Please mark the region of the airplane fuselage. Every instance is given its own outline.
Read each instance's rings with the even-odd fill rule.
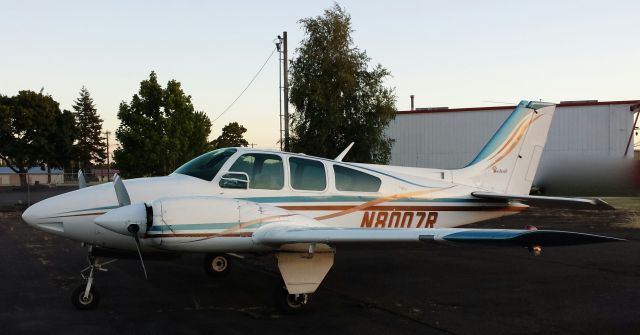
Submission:
[[[145,203],[159,198],[182,197],[199,197],[204,201],[212,202],[210,219],[202,221],[186,216],[168,219],[166,209],[158,209],[161,213],[154,213],[164,225],[155,225],[141,243],[146,251],[167,249],[186,251],[253,251],[265,248],[251,243],[251,234],[266,222],[251,224],[251,213],[273,211],[275,216],[293,213],[310,218],[328,227],[373,228],[448,228],[517,213],[528,207],[524,204],[473,198],[469,193],[481,189],[452,182],[435,170],[346,163],[303,155],[280,152],[236,148],[219,168],[213,179],[207,180],[177,172],[167,176],[126,180],[125,184],[133,203]],[[96,218],[119,206],[112,182],[73,191],[45,200],[30,207],[24,217],[33,227],[93,245],[130,250],[136,248],[130,237],[106,229],[95,224]],[[246,188],[223,188],[222,177],[227,173],[233,173],[241,169],[253,174],[257,183]],[[237,165],[241,158],[267,156],[281,170],[269,177],[265,163],[260,172]],[[309,177],[299,173],[300,164],[315,164],[315,174]],[[212,204],[217,199],[235,199],[240,202],[218,205]],[[359,173],[346,181],[345,173]],[[439,180],[424,176],[442,176]],[[261,178],[267,181],[258,183]]]

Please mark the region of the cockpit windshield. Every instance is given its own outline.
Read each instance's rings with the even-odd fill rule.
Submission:
[[[173,172],[176,173],[190,176],[202,179],[206,181],[211,181],[216,175],[224,164],[237,150],[232,148],[226,148],[224,149],[219,149],[209,152],[197,157],[186,163]]]

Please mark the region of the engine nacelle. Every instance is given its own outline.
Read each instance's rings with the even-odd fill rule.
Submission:
[[[97,225],[114,232],[125,235],[132,235],[136,234],[141,237],[145,235],[147,230],[147,213],[145,203],[138,203],[114,209],[96,218],[94,221]]]

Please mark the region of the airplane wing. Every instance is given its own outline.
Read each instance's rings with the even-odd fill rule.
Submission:
[[[520,195],[514,195],[489,192],[472,192],[471,195],[477,198],[523,202],[534,207],[558,207],[580,209],[584,209],[613,210],[614,208],[602,199],[571,198],[565,197],[550,197],[542,196]]]
[[[597,235],[573,232],[549,230],[480,229],[452,228],[395,229],[373,228],[343,228],[321,227],[305,227],[286,224],[279,225],[267,225],[257,230],[253,236],[255,242],[268,245],[278,245],[300,243],[322,243],[331,245],[345,243],[374,242],[378,243],[391,242],[435,242],[457,244],[478,244],[531,247],[536,246],[557,246],[622,241],[623,239]]]

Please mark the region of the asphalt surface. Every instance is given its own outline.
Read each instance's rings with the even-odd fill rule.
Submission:
[[[309,333],[428,334],[640,334],[640,229],[636,228],[640,210],[596,211],[532,210],[509,218],[488,221],[476,227],[520,228],[529,223],[545,229],[563,229],[628,238],[627,242],[571,247],[547,248],[536,258],[522,248],[454,247],[429,244],[365,245],[338,248],[335,264],[311,302],[310,308],[301,315],[283,316],[273,307],[272,292],[278,278],[274,260],[269,255],[234,262],[232,271],[227,277],[214,279],[207,277],[202,269],[201,255],[186,255],[174,261],[146,261],[150,279],[145,281],[138,262],[131,260],[120,260],[108,266],[109,271],[99,273],[96,283],[101,295],[101,303],[96,311],[77,311],[70,302],[71,292],[82,282],[78,272],[86,265],[85,252],[78,243],[37,231],[24,224],[16,213],[0,213],[0,334],[60,333],[69,334],[163,334],[170,333],[191,334],[206,333],[233,334]]]

